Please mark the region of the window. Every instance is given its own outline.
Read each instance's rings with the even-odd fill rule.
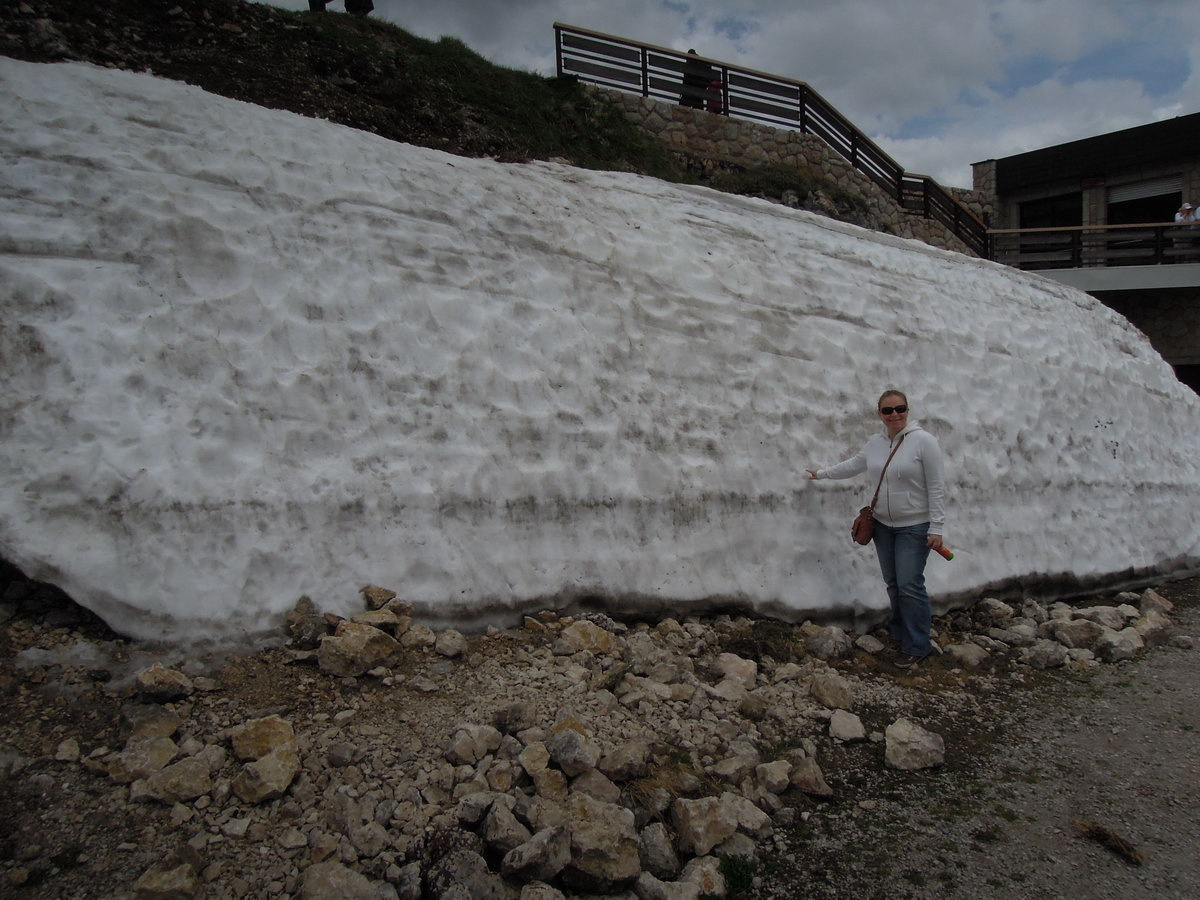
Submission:
[[[1109,187],[1106,223],[1111,225],[1144,224],[1171,222],[1182,201],[1182,175],[1168,177]]]
[[[1082,225],[1082,214],[1083,196],[1081,191],[1042,199],[1024,202],[1019,205],[1019,228],[1069,227]]]

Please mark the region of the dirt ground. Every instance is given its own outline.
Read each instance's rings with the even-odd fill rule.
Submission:
[[[1086,674],[1011,672],[997,683],[977,730],[959,723],[947,738],[947,763],[941,770],[904,774],[882,769],[882,747],[857,745],[830,767],[839,797],[786,837],[787,844],[766,871],[755,897],[794,897],[801,884],[808,897],[971,898],[1116,898],[1120,897],[1193,898],[1200,896],[1200,637],[1200,578],[1161,585],[1159,592],[1175,603],[1175,634],[1192,636],[1196,647],[1158,646],[1136,660],[1097,668]]]
[[[760,845],[760,864],[731,881],[731,896],[756,898],[849,897],[927,898],[1196,897],[1200,883],[1200,709],[1195,702],[1200,656],[1200,577],[1161,584],[1157,590],[1175,604],[1171,634],[1137,659],[1081,671],[1037,671],[998,656],[981,670],[958,670],[948,656],[929,660],[906,673],[863,653],[840,665],[858,679],[863,700],[855,708],[869,731],[879,731],[896,716],[886,700],[901,693],[917,721],[946,738],[947,757],[941,769],[907,773],[885,767],[882,743],[821,744],[821,765],[836,796],[830,801],[793,797],[797,820]],[[80,637],[136,670],[151,658],[53,591],[38,589],[17,603],[20,612],[0,629],[0,758],[15,751],[27,765],[1,785],[7,814],[0,820],[0,895],[25,898],[122,897],[141,872],[179,844],[183,833],[168,807],[126,802],[127,789],[54,757],[63,739],[75,736],[85,748],[121,745],[123,729],[121,675],[79,656]],[[407,693],[322,677],[309,668],[286,664],[287,653],[277,649],[224,660],[191,660],[180,667],[213,673],[221,689],[186,705],[193,720],[214,733],[251,717],[278,711],[306,732],[348,707],[379,736],[392,735],[395,765],[421,757],[425,745],[440,747],[464,709],[496,693],[493,668],[457,666],[442,690],[413,707]],[[244,842],[227,842],[221,864],[228,874],[260,870],[252,833]],[[528,653],[530,637],[517,633],[496,642],[488,654],[499,665]],[[15,667],[16,655],[29,647],[47,648],[45,665]],[[270,889],[248,891],[249,896],[292,896],[294,888],[282,874]],[[450,664],[426,661],[408,675],[430,674]],[[61,645],[69,662],[53,662],[55,645]]]

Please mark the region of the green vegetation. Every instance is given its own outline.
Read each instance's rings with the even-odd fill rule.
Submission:
[[[386,22],[349,16],[300,14],[314,30],[308,47],[316,75],[343,78],[348,72],[375,74],[370,90],[374,98],[393,107],[421,111],[447,146],[492,155],[503,161],[560,158],[585,168],[638,172],[674,182],[700,183],[730,193],[778,198],[793,190],[801,206],[817,200],[823,211],[846,218],[859,218],[868,211],[865,201],[810,170],[779,165],[739,171],[723,171],[706,178],[697,167],[648,135],[627,118],[622,108],[571,78],[545,77],[491,63],[455,38],[424,40]]]
[[[549,78],[491,63],[456,38],[446,37],[433,41],[419,38],[388,22],[347,16],[300,14],[313,29],[308,46],[315,74],[326,77],[370,74],[369,87],[372,98],[397,108],[418,111],[438,131],[460,131],[440,135],[447,144],[463,143],[507,161],[563,157],[578,165],[596,168],[632,169],[661,177],[678,179],[682,174],[665,149],[627,121],[613,104],[602,102],[571,78]]]
[[[806,655],[803,633],[797,626],[775,620],[756,620],[747,628],[741,628],[722,635],[720,639],[720,649],[760,663],[766,656],[778,662],[796,662],[804,659]],[[757,193],[751,190],[740,191],[728,190],[732,193]],[[714,183],[708,186],[718,187]]]
[[[727,896],[737,896],[752,889],[754,877],[758,866],[753,860],[743,857],[721,856],[719,862],[719,871],[726,881]]]

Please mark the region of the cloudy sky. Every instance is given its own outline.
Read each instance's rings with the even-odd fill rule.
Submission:
[[[374,0],[375,15],[422,37],[454,36],[496,63],[548,74],[554,72],[553,25],[555,21],[681,50],[695,47],[702,56],[806,81],[911,172],[932,175],[947,185],[970,186],[970,163],[1200,111],[1200,0],[722,0]],[[282,7],[307,8],[307,0],[273,0]],[[343,0],[332,0],[330,11],[341,11]]]

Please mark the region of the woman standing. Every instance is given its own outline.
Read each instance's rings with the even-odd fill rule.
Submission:
[[[930,602],[923,578],[929,550],[943,547],[945,491],[942,454],[936,439],[917,424],[908,422],[909,405],[906,396],[896,389],[883,392],[876,406],[887,433],[873,435],[855,456],[828,468],[806,470],[812,478],[844,479],[867,471],[872,484],[881,485],[874,511],[874,544],[892,608],[887,630],[901,651],[896,663],[901,669],[913,666],[932,652]]]

